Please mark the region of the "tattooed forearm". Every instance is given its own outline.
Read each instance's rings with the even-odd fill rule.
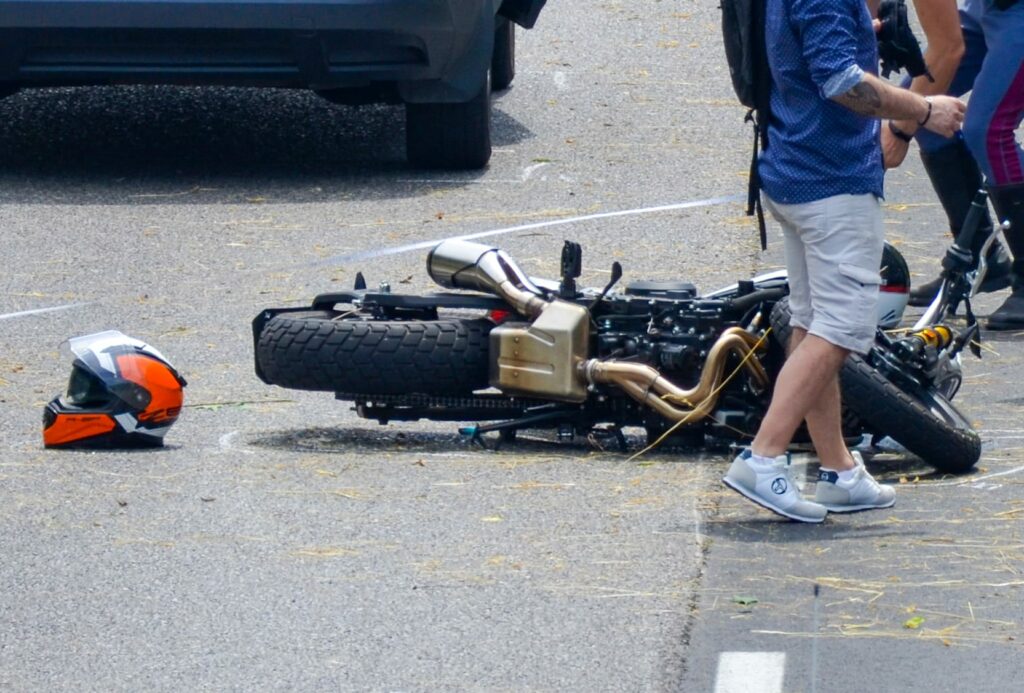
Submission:
[[[912,119],[919,123],[926,116],[928,105],[924,98],[907,90],[899,88],[869,73],[865,73],[860,82],[843,94],[831,97],[834,102],[862,116],[873,118],[892,118],[902,120]]]
[[[879,116],[882,103],[881,95],[874,85],[867,81],[862,81],[843,94],[835,97],[835,101],[859,114],[869,116]]]

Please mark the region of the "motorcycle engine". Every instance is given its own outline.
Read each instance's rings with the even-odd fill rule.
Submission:
[[[730,325],[723,317],[723,302],[697,299],[694,285],[684,282],[643,282],[630,283],[622,292],[603,304],[603,310],[596,316],[598,358],[609,358],[647,364],[657,369],[685,388],[696,382],[709,350],[724,329]]]

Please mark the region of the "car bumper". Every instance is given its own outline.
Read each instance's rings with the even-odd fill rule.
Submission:
[[[329,89],[391,83],[400,86],[435,81],[449,90],[474,88],[488,61],[498,0],[336,0],[317,2],[218,0],[214,2],[184,2],[176,0],[97,2],[70,0],[0,2],[0,81],[26,86],[127,83],[222,84],[307,87]],[[410,90],[414,98],[425,90]]]

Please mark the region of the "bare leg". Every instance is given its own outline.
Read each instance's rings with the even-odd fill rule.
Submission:
[[[838,375],[824,387],[819,400],[808,410],[805,418],[810,435],[819,459],[824,467],[835,470],[852,469],[855,465],[842,436],[841,409],[841,399]],[[786,350],[791,355],[807,334],[802,328],[794,328]]]
[[[825,437],[822,441],[827,446],[835,444],[829,438],[828,430],[839,430],[840,413],[837,375],[848,354],[846,350],[814,335],[804,335],[798,342],[780,372],[770,406],[751,447],[756,454],[771,457],[784,453],[800,423],[809,415],[814,422],[811,431],[814,440],[814,430],[818,429]],[[834,388],[834,394],[825,394],[830,388]],[[829,462],[833,463],[834,457],[828,457]]]

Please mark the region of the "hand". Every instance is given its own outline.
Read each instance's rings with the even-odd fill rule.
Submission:
[[[909,143],[904,141],[893,135],[887,126],[885,121],[882,121],[881,134],[881,141],[884,169],[890,169],[895,168],[902,164],[909,150]]]
[[[923,127],[944,137],[953,137],[962,127],[966,107],[963,101],[954,97],[938,95],[930,97],[932,101],[931,113],[924,124]]]

